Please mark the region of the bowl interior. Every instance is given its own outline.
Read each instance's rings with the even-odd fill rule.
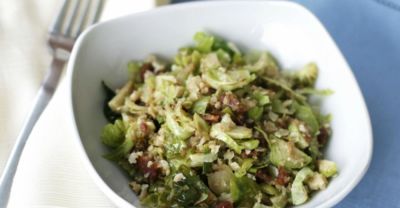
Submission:
[[[326,158],[337,162],[340,171],[339,176],[333,179],[326,190],[318,193],[303,207],[332,206],[345,196],[359,181],[367,169],[371,154],[371,131],[368,114],[359,88],[346,62],[332,40],[317,19],[304,8],[293,3],[269,1],[263,2],[226,2],[208,2],[185,4],[163,8],[148,12],[124,17],[97,25],[82,36],[74,49],[69,67],[73,115],[83,149],[87,156],[88,166],[102,189],[119,205],[127,205],[126,201],[138,206],[137,198],[128,186],[129,179],[116,165],[102,157],[107,151],[100,141],[100,132],[106,121],[102,113],[104,95],[101,88],[102,79],[115,88],[121,86],[127,79],[126,63],[131,59],[141,60],[151,53],[170,58],[177,52],[178,48],[192,43],[192,37],[195,32],[202,30],[218,35],[238,44],[240,48],[246,50],[250,49],[269,50],[274,54],[285,69],[295,69],[311,61],[316,62],[320,68],[320,76],[317,83],[317,88],[328,88],[336,91],[333,95],[322,100],[322,111],[333,115],[333,134],[326,152]]]

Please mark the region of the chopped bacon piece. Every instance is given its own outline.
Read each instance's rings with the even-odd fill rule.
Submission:
[[[278,118],[275,123],[276,123],[277,126],[281,128],[287,129],[288,128],[289,120],[286,118]]]
[[[141,122],[140,125],[140,130],[142,131],[143,135],[147,135],[148,133],[149,128],[148,127],[146,123],[145,122]]]
[[[147,149],[148,145],[148,140],[143,138],[142,139],[138,139],[136,142],[135,147],[136,150],[145,151]]]
[[[220,98],[220,102],[225,106],[226,106],[230,107],[233,111],[237,112],[241,112],[242,113],[246,111],[246,109],[245,107],[240,101],[236,95],[230,92],[223,94]]]
[[[289,181],[289,175],[287,171],[286,171],[284,167],[279,167],[278,170],[278,175],[276,179],[276,183],[280,185],[286,185]]]
[[[146,155],[141,155],[137,160],[137,164],[139,169],[143,174],[148,176],[148,178],[151,182],[156,180],[155,179],[158,177],[159,173],[159,167],[157,163],[152,161],[152,159],[150,156]]]
[[[203,117],[203,119],[209,122],[214,123],[218,122],[220,119],[220,115],[216,114],[205,114]]]
[[[310,143],[312,141],[312,137],[308,134],[306,134],[305,133],[304,138],[307,143]]]
[[[258,146],[263,147],[269,147],[268,144],[268,143],[265,138],[258,138],[259,142],[260,140],[260,145]]]
[[[245,125],[245,118],[244,114],[240,113],[236,113],[238,114],[234,114],[236,115],[232,118],[234,122],[238,125]]]
[[[272,176],[269,175],[265,169],[260,169],[256,172],[255,176],[258,181],[265,183],[269,182],[273,180]]]
[[[140,72],[141,80],[144,80],[144,74],[147,73],[145,72],[149,70],[150,71],[154,71],[153,65],[150,63],[144,63],[140,69]]]
[[[327,128],[320,128],[320,133],[317,137],[318,143],[322,145],[325,145],[327,142],[329,137],[329,133]]]

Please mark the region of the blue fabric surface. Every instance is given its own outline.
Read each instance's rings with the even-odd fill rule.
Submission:
[[[365,208],[374,207],[400,208],[400,84],[400,0],[296,0],[314,13],[328,30],[347,60],[353,71],[360,86],[367,104],[372,123],[374,136],[374,145],[373,158],[369,169],[362,181],[345,199],[335,207],[340,208]],[[174,3],[183,2],[188,0],[175,0]]]
[[[399,0],[358,0],[354,1],[342,0],[297,0],[313,12],[325,26],[336,42],[349,63],[355,75],[360,86],[367,104],[372,123],[374,135],[374,148],[372,162],[368,171],[361,183],[336,207],[344,208],[387,207],[400,207],[400,107],[400,29],[400,19]]]

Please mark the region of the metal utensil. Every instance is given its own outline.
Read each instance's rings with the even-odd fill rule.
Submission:
[[[49,32],[48,44],[52,52],[53,59],[36,97],[32,108],[29,115],[25,121],[22,129],[18,137],[7,162],[3,173],[0,179],[0,208],[5,208],[7,205],[13,181],[21,154],[28,138],[35,124],[52,97],[59,82],[62,71],[72,49],[76,39],[81,33],[83,29],[97,22],[100,16],[104,1],[105,0],[64,0],[64,1],[57,17],[54,22]]]

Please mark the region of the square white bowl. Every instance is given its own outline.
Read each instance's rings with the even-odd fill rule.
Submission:
[[[316,62],[320,69],[320,75],[316,87],[333,89],[335,94],[322,100],[322,111],[333,115],[332,127],[333,133],[326,151],[325,157],[336,162],[339,168],[339,175],[331,181],[327,189],[318,193],[308,202],[300,207],[332,207],[347,195],[359,182],[368,168],[372,153],[372,133],[369,116],[363,98],[356,81],[348,65],[332,39],[316,17],[303,7],[295,3],[283,1],[224,1],[214,2],[208,1],[182,4],[165,7],[142,13],[130,15],[96,25],[82,35],[77,42],[72,53],[68,68],[68,75],[71,100],[71,119],[76,131],[77,142],[82,154],[82,159],[99,188],[119,207],[140,207],[138,200],[128,185],[129,179],[119,167],[102,157],[108,150],[99,140],[101,129],[106,123],[102,110],[104,95],[100,85],[103,79],[113,87],[119,87],[127,80],[126,63],[133,59],[139,60],[154,52],[167,58],[173,56],[181,46],[191,44],[193,33],[204,30],[220,36],[236,43],[244,50],[251,49],[269,50],[274,54],[284,68],[297,68],[311,61]]]

